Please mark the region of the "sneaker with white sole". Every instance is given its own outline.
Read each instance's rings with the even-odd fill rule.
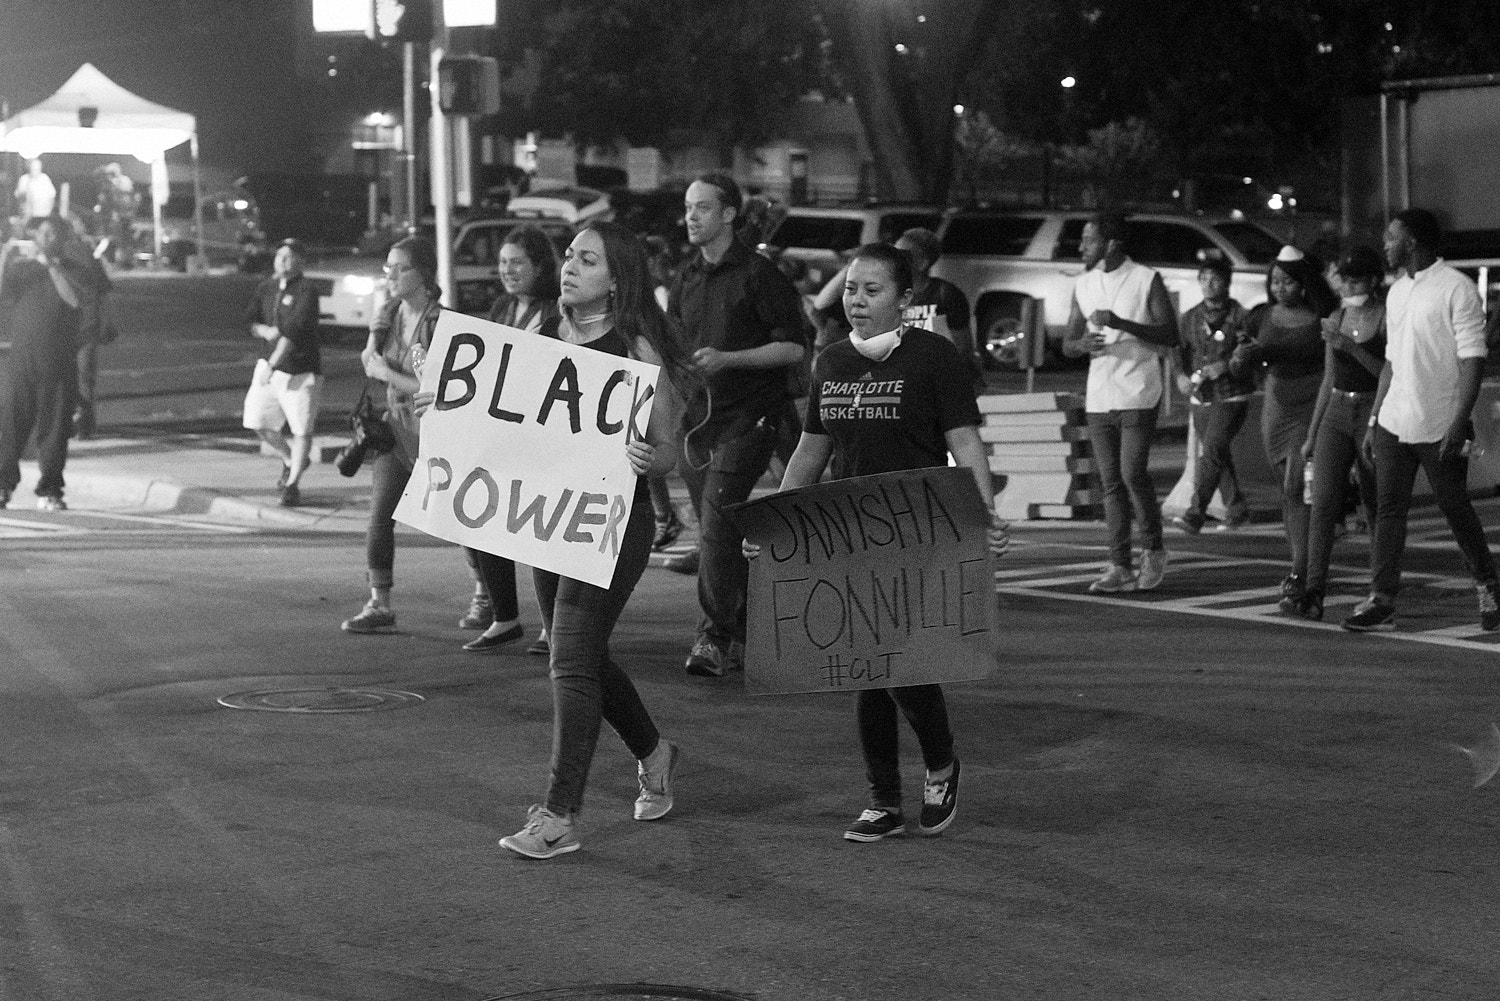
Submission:
[[[1089,585],[1089,591],[1096,593],[1108,593],[1131,592],[1137,590],[1137,575],[1119,564],[1111,564],[1107,571],[1099,578]]]
[[[359,613],[343,622],[341,628],[345,631],[353,633],[373,633],[388,628],[394,627],[396,621],[394,613],[390,608],[376,603],[372,598]]]
[[[458,624],[461,629],[486,629],[494,622],[494,611],[492,601],[487,593],[475,593],[472,597],[467,613],[461,619]]]
[[[904,835],[906,831],[904,818],[900,810],[873,807],[863,811],[859,817],[845,831],[843,837],[847,840],[867,843]]]
[[[1343,621],[1342,626],[1345,630],[1357,632],[1395,631],[1395,606],[1372,597],[1358,605],[1352,614]]]
[[[934,780],[929,773],[924,783],[923,804],[918,823],[918,832],[926,837],[939,834],[951,825],[956,816],[960,771],[959,760],[954,758],[950,775],[946,779]]]
[[[1152,590],[1159,586],[1164,578],[1169,558],[1167,550],[1160,548],[1142,552],[1141,563],[1136,586],[1137,590],[1145,591]]]
[[[685,671],[691,675],[705,677],[723,677],[729,671],[725,652],[712,640],[706,636],[699,636],[695,641],[685,662]]]
[[[529,808],[527,822],[521,831],[499,840],[499,845],[526,857],[536,859],[546,859],[578,850],[581,846],[576,838],[572,819],[553,812],[538,803]]]
[[[45,512],[57,512],[67,510],[67,504],[60,495],[43,495],[38,498],[36,506],[37,510]]]
[[[634,819],[638,821],[652,821],[662,818],[670,812],[674,804],[672,782],[680,754],[679,746],[671,742],[666,742],[668,754],[664,770],[654,771],[648,769],[645,759],[638,761],[638,779],[640,792],[634,806]]]

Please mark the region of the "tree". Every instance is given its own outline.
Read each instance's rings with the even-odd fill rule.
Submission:
[[[945,202],[954,164],[954,108],[967,73],[1008,4],[1006,0],[929,0],[917,7],[906,0],[814,0],[832,44],[832,58],[845,87],[853,96],[874,162],[878,194],[886,198]]]

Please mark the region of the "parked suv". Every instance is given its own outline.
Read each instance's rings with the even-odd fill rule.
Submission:
[[[769,238],[768,245],[774,253],[803,261],[808,268],[809,278],[819,286],[827,281],[845,264],[844,255],[864,244],[879,241],[893,242],[907,229],[918,227],[936,230],[942,220],[942,209],[929,205],[891,203],[842,207],[796,206],[791,208]]]
[[[943,254],[932,273],[954,283],[967,297],[977,321],[976,340],[996,362],[1026,367],[1028,355],[1037,366],[1058,360],[1069,316],[1074,286],[1083,269],[1078,247],[1084,226],[1095,213],[1085,210],[965,210],[951,213],[942,227]],[[1130,257],[1159,271],[1179,313],[1202,299],[1196,279],[1199,263],[1210,255],[1222,255],[1235,266],[1230,295],[1247,307],[1266,300],[1266,274],[1282,245],[1278,238],[1252,221],[1239,218],[1163,213],[1141,213],[1128,215],[1126,247]]]

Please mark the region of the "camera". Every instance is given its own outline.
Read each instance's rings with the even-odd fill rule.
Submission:
[[[375,415],[367,400],[363,400],[351,417],[352,439],[339,453],[335,460],[336,467],[341,476],[350,477],[355,475],[370,454],[379,455],[390,451],[396,443],[393,431],[383,419]]]

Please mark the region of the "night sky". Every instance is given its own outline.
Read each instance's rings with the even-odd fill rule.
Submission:
[[[300,85],[294,74],[299,43],[306,47],[310,24],[309,0],[0,0],[0,96],[14,113],[51,95],[83,62],[91,62],[120,85],[148,99],[196,115],[202,160],[207,167],[232,175],[257,170],[320,169],[322,149],[344,136],[354,110],[338,109],[334,97],[322,93],[315,80]],[[185,147],[169,154],[169,162],[186,158]]]

